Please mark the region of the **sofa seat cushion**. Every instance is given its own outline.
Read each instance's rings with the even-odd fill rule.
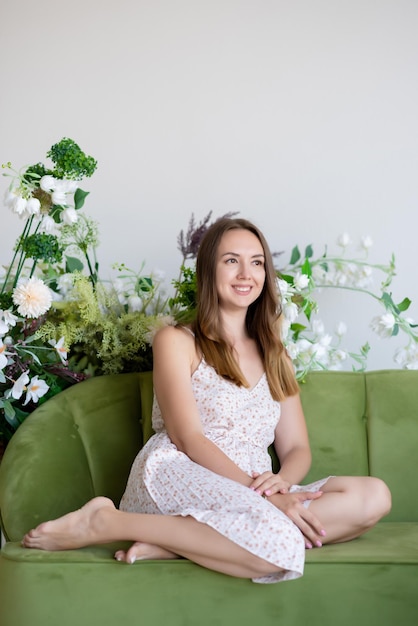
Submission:
[[[8,543],[1,552],[2,594],[0,613],[2,626],[29,624],[33,626],[115,625],[134,626],[141,624],[180,626],[235,624],[242,626],[271,626],[308,624],[314,626],[336,623],[340,626],[401,625],[414,625],[418,606],[416,593],[418,576],[418,523],[382,523],[365,536],[352,542],[307,551],[305,575],[294,581],[270,585],[259,585],[245,579],[233,578],[202,568],[187,560],[165,561],[140,561],[131,566],[113,560],[115,548],[127,545],[118,543],[72,551],[50,552],[23,549],[19,543]],[[25,589],[24,601],[18,600],[18,589]]]
[[[393,563],[414,564],[418,566],[418,523],[388,522],[381,522],[369,532],[356,540],[306,551],[306,564],[347,563]],[[129,546],[130,542],[120,542],[98,546],[93,546],[77,550],[47,552],[40,550],[22,548],[20,543],[14,542],[8,542],[2,550],[2,558],[23,562],[38,563],[46,566],[53,563],[109,563],[109,559],[117,567],[128,566],[114,560],[113,555],[117,549],[123,549]],[[180,559],[173,561],[166,561],[173,567],[183,567],[190,562]],[[148,561],[137,562],[143,567],[147,565]]]

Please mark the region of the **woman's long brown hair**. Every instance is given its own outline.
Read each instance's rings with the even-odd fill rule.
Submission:
[[[216,283],[217,254],[221,238],[228,231],[240,229],[248,230],[257,237],[263,248],[265,259],[265,282],[261,293],[257,300],[249,306],[246,318],[246,325],[250,337],[256,340],[264,365],[266,374],[272,397],[279,401],[298,392],[299,388],[295,378],[293,366],[285,350],[280,334],[280,324],[281,308],[277,286],[277,277],[269,247],[261,231],[248,220],[236,218],[221,218],[210,227],[203,238],[198,251],[196,267],[197,289],[197,313],[193,328],[197,343],[207,363],[214,367],[218,374],[230,380],[239,386],[249,386],[234,356],[232,348],[223,337],[219,319],[219,304]]]

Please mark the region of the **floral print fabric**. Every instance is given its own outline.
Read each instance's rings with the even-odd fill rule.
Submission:
[[[138,454],[132,466],[126,489],[120,504],[122,510],[142,513],[189,516],[210,526],[223,535],[250,552],[281,568],[281,572],[253,580],[268,583],[297,578],[303,574],[305,548],[303,536],[295,524],[271,503],[247,487],[213,472],[195,463],[186,455],[178,450],[168,437],[158,404],[154,399],[153,416],[153,427],[156,433]],[[271,470],[271,459],[267,450],[274,438],[275,428],[280,418],[280,404],[272,399],[265,374],[252,389],[237,386],[219,376],[203,359],[192,377],[192,385],[205,435],[219,447],[247,474]],[[311,491],[319,490],[326,479],[302,488]],[[293,486],[295,491],[301,487]]]

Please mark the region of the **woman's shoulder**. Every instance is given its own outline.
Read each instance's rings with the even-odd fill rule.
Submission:
[[[153,350],[157,349],[168,350],[171,348],[175,350],[189,350],[195,352],[195,340],[194,335],[191,329],[187,327],[178,325],[169,325],[158,330],[153,339]]]
[[[156,340],[160,341],[171,340],[181,341],[186,340],[194,343],[194,334],[191,328],[187,326],[179,325],[168,325],[159,329],[156,333],[154,337],[154,341]]]
[[[192,331],[186,327],[182,326],[175,326],[171,325],[161,328],[156,334],[153,341],[153,348],[154,356],[160,363],[164,362],[173,364],[174,363],[180,364],[182,362],[188,363],[193,372],[200,359],[197,352],[194,335]]]

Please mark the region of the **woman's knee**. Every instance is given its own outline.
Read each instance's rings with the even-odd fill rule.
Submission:
[[[372,523],[375,523],[390,512],[392,503],[391,493],[388,487],[384,481],[378,478],[370,477],[369,480],[370,485],[368,490],[369,494],[369,509]]]

